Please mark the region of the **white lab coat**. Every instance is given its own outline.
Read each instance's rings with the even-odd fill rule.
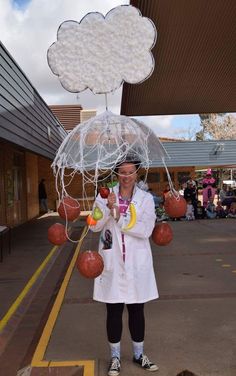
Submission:
[[[151,194],[141,190],[136,185],[133,197],[131,202],[135,205],[137,216],[137,221],[133,228],[129,230],[121,230],[130,222],[130,214],[128,209],[126,215],[121,215],[117,223],[110,214],[110,210],[107,206],[107,199],[102,199],[99,193],[97,197],[94,205],[99,206],[103,213],[103,218],[98,221],[96,225],[91,227],[91,230],[95,232],[102,231],[99,243],[99,252],[103,258],[104,262],[104,269],[101,275],[95,279],[93,300],[109,303],[124,303],[128,304],[137,303],[143,303],[158,298],[158,292],[153,267],[153,263],[151,249],[149,239],[155,224],[154,200]],[[101,240],[108,228],[112,235],[112,245],[110,249],[104,249],[104,244]],[[126,253],[124,262],[122,256],[122,231],[124,234],[124,238]],[[119,185],[114,187],[114,192],[117,197],[117,203],[119,203],[118,197]]]

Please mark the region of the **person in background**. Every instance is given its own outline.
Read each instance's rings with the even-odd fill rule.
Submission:
[[[165,189],[164,189],[162,197],[163,197],[163,202],[165,202],[165,201],[168,196],[170,192],[170,185],[168,184],[166,184]]]
[[[198,200],[197,203],[196,215],[196,219],[204,219],[206,215],[206,212],[204,206],[203,207],[200,200]]]
[[[228,211],[227,218],[236,218],[236,202],[232,202]]]
[[[226,195],[228,197],[234,197],[234,191],[232,187],[230,186],[229,185]]]
[[[47,195],[45,184],[45,180],[46,179],[42,178],[38,186],[38,193],[39,203],[40,207],[43,212],[48,212]]]
[[[187,201],[187,207],[185,217],[186,220],[194,220],[195,218],[194,213],[194,209],[191,198],[189,198],[185,201]]]
[[[101,275],[94,280],[94,300],[106,303],[107,317],[106,326],[111,358],[108,370],[108,376],[118,376],[121,368],[120,351],[120,344],[122,333],[122,319],[124,307],[126,305],[129,317],[128,323],[133,347],[133,362],[141,368],[150,371],[158,371],[158,366],[151,362],[144,353],[145,322],[144,309],[145,302],[158,298],[158,293],[153,266],[152,254],[149,239],[155,225],[156,218],[153,198],[151,194],[139,188],[136,183],[137,177],[137,171],[141,161],[127,156],[126,160],[117,165],[116,170],[119,184],[114,187],[114,191],[109,194],[107,199],[102,199],[99,193],[94,205],[99,207],[103,213],[103,217],[90,229],[95,232],[101,231],[99,246],[99,251],[104,261],[104,269]],[[134,205],[137,217],[131,228],[125,229],[132,219],[130,207],[131,202]],[[106,232],[109,232],[110,245],[104,249],[103,239]]]
[[[180,184],[179,191],[178,191],[180,195],[184,197],[184,190],[186,189],[187,185],[187,183],[182,183],[184,184]]]
[[[143,174],[140,178],[140,179],[137,185],[139,188],[145,191],[148,191],[149,189],[149,188],[144,175]]]
[[[228,200],[227,208],[229,209],[231,205],[231,203],[236,202],[236,197],[235,197],[233,188],[230,186],[229,185],[226,195],[226,200]]]
[[[169,219],[168,215],[166,214],[163,202],[160,202],[158,207],[156,209],[156,220],[157,222],[164,221]]]
[[[217,213],[216,212],[216,207],[213,200],[213,198],[212,196],[209,200],[206,210],[206,215],[208,219],[212,219],[216,218]]]
[[[189,198],[190,199],[194,209],[194,216],[196,216],[197,202],[197,195],[196,184],[194,185],[191,184],[193,183],[187,183],[187,186],[184,191],[184,197],[187,202]]]
[[[182,371],[175,376],[198,376],[198,375],[192,372],[187,370],[184,370]]]
[[[229,186],[229,187],[225,184],[223,184],[223,186],[219,193],[219,198],[222,203],[222,206],[226,206],[227,210],[227,212],[230,208],[232,202],[236,202],[236,198],[233,191],[232,187]]]
[[[219,199],[224,207],[225,204],[223,203],[227,195],[227,185],[225,184],[223,184],[222,187],[219,192]]]
[[[162,201],[161,197],[159,197],[154,193],[152,189],[148,189],[148,191],[153,197],[155,208],[156,210],[159,206],[160,202],[162,202]]]
[[[217,214],[216,215],[217,218],[226,218],[226,212],[223,207],[220,200],[217,202],[216,211]]]
[[[202,181],[203,191],[203,206],[206,207],[207,207],[208,203],[212,198],[214,202],[214,199],[216,191],[216,181],[212,174],[212,170],[210,169],[208,169],[205,176]]]
[[[197,187],[196,181],[194,180],[190,177],[190,178],[187,182],[187,184],[189,184],[194,187],[194,186]]]

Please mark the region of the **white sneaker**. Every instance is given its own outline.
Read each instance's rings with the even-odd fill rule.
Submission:
[[[139,359],[135,359],[137,358],[133,357],[133,362],[141,366],[141,368],[145,369],[145,370],[153,372],[158,370],[159,368],[158,366],[150,361],[147,356],[142,354],[143,355],[140,355]]]
[[[108,370],[108,375],[111,376],[115,376],[119,375],[120,371],[120,361],[118,357],[113,357],[110,362]]]

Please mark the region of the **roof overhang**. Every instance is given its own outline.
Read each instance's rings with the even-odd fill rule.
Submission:
[[[236,112],[236,71],[235,67],[236,57],[236,5],[235,0],[180,0],[176,1],[170,0],[131,0],[130,4],[141,10],[142,15],[149,18],[155,23],[157,30],[157,42],[152,51],[155,59],[155,68],[151,77],[141,84],[133,85],[125,83],[123,89],[121,113],[130,116],[211,113]]]
[[[166,166],[169,168],[174,167],[180,168],[190,166],[197,168],[222,167],[228,166],[232,166],[236,167],[236,140],[211,140],[207,141],[184,141],[178,142],[161,142],[169,158],[167,156],[165,159]],[[151,167],[163,167],[163,163],[161,159],[157,160],[153,160],[151,163]]]

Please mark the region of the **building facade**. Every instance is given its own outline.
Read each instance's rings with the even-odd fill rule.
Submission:
[[[4,46],[0,42],[0,223],[13,226],[23,223],[39,215],[38,185],[41,178],[45,178],[48,195],[48,205],[54,210],[56,198],[56,193],[54,185],[54,178],[50,166],[56,151],[61,143],[66,134],[65,130],[15,61]]]

